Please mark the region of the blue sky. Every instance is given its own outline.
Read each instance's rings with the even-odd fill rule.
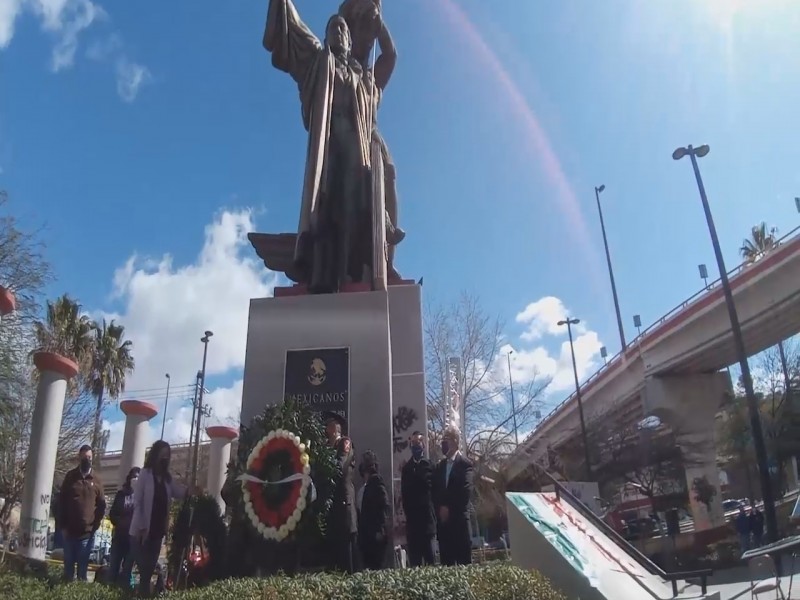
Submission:
[[[464,289],[479,294],[487,310],[506,318],[508,343],[516,349],[515,377],[523,379],[535,368],[555,377],[551,402],[561,400],[570,385],[563,336],[548,327],[565,310],[585,321],[580,356],[582,374],[596,368],[600,343],[614,354],[619,348],[593,188],[606,184],[602,200],[625,326],[631,338],[634,313],[649,323],[702,287],[696,265],[705,262],[714,273],[713,254],[689,163],[670,160],[677,145],[709,143],[712,151],[700,164],[729,266],[738,263],[737,249],[752,225],[763,220],[785,234],[800,223],[793,199],[799,195],[800,4],[792,0],[725,0],[510,2],[467,0],[384,0],[384,16],[401,55],[378,118],[397,165],[402,225],[409,233],[398,254],[398,267],[407,277],[425,277],[426,300],[447,302]],[[0,8],[0,185],[12,198],[11,208],[29,225],[45,224],[48,253],[57,278],[48,295],[70,292],[92,312],[119,316],[136,345],[139,367],[129,389],[162,388],[169,370],[175,385],[189,383],[202,355],[199,337],[207,326],[216,332],[210,352],[210,381],[220,420],[233,418],[240,384],[249,297],[268,294],[276,279],[259,266],[243,237],[247,230],[291,231],[296,227],[305,145],[296,88],[288,76],[273,69],[261,43],[267,0],[114,3],[102,0],[10,0]],[[338,1],[295,0],[302,17],[319,34]],[[174,406],[168,416],[175,440],[184,435],[186,415]],[[112,407],[107,418],[117,424],[121,415]]]

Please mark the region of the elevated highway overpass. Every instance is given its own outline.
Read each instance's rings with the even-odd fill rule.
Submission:
[[[639,419],[654,413],[671,423],[687,426],[698,435],[713,432],[713,418],[730,387],[728,375],[719,371],[737,361],[722,287],[717,280],[673,309],[645,330],[622,351],[581,385],[581,394],[586,420],[614,418]],[[753,356],[800,331],[800,227],[780,240],[776,248],[755,262],[740,265],[728,274],[748,353]],[[555,449],[580,431],[576,396],[574,392],[542,420],[509,458],[508,473],[512,480],[525,471],[532,461],[546,464],[548,448]]]

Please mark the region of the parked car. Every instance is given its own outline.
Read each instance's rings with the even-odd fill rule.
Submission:
[[[722,507],[724,512],[729,512],[736,511],[740,508],[744,506],[741,500],[729,499],[722,502]]]
[[[626,520],[624,524],[623,537],[629,541],[651,537],[658,530],[656,522],[651,518],[638,518],[630,520]]]

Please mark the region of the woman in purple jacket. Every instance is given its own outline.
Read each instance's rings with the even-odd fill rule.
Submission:
[[[171,453],[169,443],[159,439],[152,446],[147,456],[137,484],[134,488],[134,510],[129,531],[134,552],[134,558],[139,568],[140,578],[139,594],[147,598],[151,592],[151,579],[157,565],[164,537],[168,533],[169,519],[169,509],[172,500],[185,498],[188,489],[173,479],[169,472]]]

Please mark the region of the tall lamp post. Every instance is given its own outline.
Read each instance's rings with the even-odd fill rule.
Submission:
[[[578,406],[583,447],[584,447],[585,463],[587,482],[592,481],[592,474],[589,454],[588,439],[586,428],[579,381],[578,376],[571,326],[581,323],[579,319],[570,319],[569,316],[566,320],[562,320],[557,323],[560,326],[567,326],[569,340],[572,360],[574,378],[576,389],[576,397]]]
[[[171,378],[169,373],[166,373],[165,376],[167,380],[167,388],[166,392],[165,405],[162,418],[162,426],[161,435],[160,439],[163,440],[164,438],[165,427],[169,396]]]
[[[204,344],[204,349],[202,367],[200,374],[200,380],[197,411],[195,438],[195,448],[193,460],[191,481],[192,485],[196,485],[199,459],[199,447],[200,431],[203,413],[203,401],[208,345],[210,339],[214,333],[208,330],[204,334],[200,341]]]
[[[513,350],[510,350],[507,355],[509,380],[511,401],[511,405],[513,421],[514,433],[514,437],[516,446],[519,446],[518,433],[517,421],[515,405],[514,391],[510,359],[511,354],[513,354]]]
[[[595,192],[600,221],[608,268],[618,327],[621,346],[621,351],[626,350],[626,343],[618,298],[607,239],[600,199],[600,195],[605,189],[605,185],[601,185],[595,188]]]
[[[759,411],[739,320],[714,222],[697,162],[697,158],[706,156],[710,149],[707,144],[696,148],[691,145],[674,150],[672,157],[677,161],[688,155],[691,161],[703,207],[720,275],[720,281],[723,291],[728,312],[735,349],[740,368],[748,406],[751,430],[760,476],[768,541],[774,542],[777,538],[777,525],[773,493],[770,478],[767,453],[764,440]]]

